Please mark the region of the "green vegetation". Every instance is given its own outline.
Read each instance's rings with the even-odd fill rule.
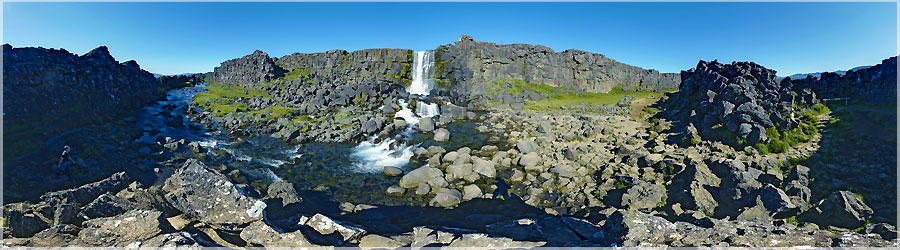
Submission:
[[[487,86],[487,90],[484,96],[500,96],[504,91],[512,95],[519,95],[526,91],[541,94],[549,98],[538,100],[533,100],[533,102],[524,106],[525,109],[536,110],[557,110],[569,106],[583,104],[596,107],[614,105],[626,95],[634,95],[634,99],[648,98],[655,95],[659,96],[661,93],[644,90],[626,92],[619,85],[606,93],[598,93],[570,91],[562,87],[556,87],[545,84],[531,83],[526,82],[520,79],[512,79],[503,81],[495,81],[491,84]]]
[[[800,123],[797,127],[787,130],[782,129],[778,127],[771,127],[766,129],[766,135],[769,139],[769,143],[764,144],[761,143],[753,146],[762,154],[775,153],[781,153],[786,152],[789,148],[808,141],[818,133],[817,124],[819,120],[818,116],[831,112],[824,104],[817,104],[808,108],[799,115],[799,119]],[[792,113],[790,118],[794,118]]]
[[[798,226],[800,222],[796,217],[797,216],[792,216],[785,219],[786,223],[791,224],[795,226]]]

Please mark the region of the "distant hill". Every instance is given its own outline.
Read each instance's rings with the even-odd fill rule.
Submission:
[[[167,75],[155,73],[152,73],[154,77],[159,78],[163,76],[184,76],[189,75],[198,74],[200,73],[186,73],[171,75]]]
[[[806,75],[811,75],[817,78],[824,72],[817,72],[813,73],[801,73],[795,74],[788,76],[792,79],[800,79],[805,78],[808,76]],[[860,66],[858,67],[853,68],[850,70],[856,71],[867,68],[871,67],[873,66]],[[840,75],[844,75],[848,71],[844,70],[839,70],[841,71],[837,71],[833,72],[836,73]],[[778,77],[778,80],[785,78],[783,77]]]

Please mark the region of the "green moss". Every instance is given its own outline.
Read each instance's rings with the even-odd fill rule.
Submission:
[[[245,104],[238,103],[234,104],[211,104],[205,109],[214,115],[219,117],[224,116],[229,113],[232,113],[237,111],[246,110],[247,106]]]
[[[792,216],[785,219],[786,223],[791,224],[795,226],[798,226],[800,222],[799,221],[796,217],[797,216]]]

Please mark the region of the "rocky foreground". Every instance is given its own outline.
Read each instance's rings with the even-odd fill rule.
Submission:
[[[123,173],[77,188],[48,193],[36,204],[18,203],[5,206],[6,222],[4,245],[9,246],[96,246],[119,247],[221,246],[306,247],[333,246],[385,247],[424,246],[526,248],[541,246],[799,246],[898,246],[897,242],[882,239],[896,237],[896,230],[885,224],[870,225],[859,232],[837,232],[821,230],[810,224],[795,226],[782,220],[766,221],[730,221],[694,215],[693,219],[672,222],[661,216],[630,209],[607,209],[602,212],[604,220],[581,219],[576,217],[550,215],[499,222],[474,229],[449,228],[421,226],[412,228],[407,233],[384,235],[370,234],[365,227],[301,208],[303,200],[290,184],[272,184],[265,196],[255,196],[233,184],[225,175],[218,173],[196,160],[187,160],[166,177],[147,188],[133,182]],[[357,213],[369,217],[376,216],[379,207],[359,204],[346,206],[340,217],[351,218]],[[295,216],[273,219],[286,212]]]

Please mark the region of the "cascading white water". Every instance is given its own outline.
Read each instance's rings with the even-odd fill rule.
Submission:
[[[415,54],[412,76],[413,78],[410,86],[408,90],[409,94],[414,94],[426,96],[430,93],[433,81],[430,77],[432,68],[434,65],[434,55],[433,51],[416,51]]]
[[[391,145],[397,142],[395,139],[385,139],[379,143],[375,143],[376,136],[372,136],[366,141],[362,142],[354,148],[351,156],[361,161],[356,164],[358,170],[365,172],[375,172],[382,171],[384,166],[394,166],[399,167],[408,164],[413,153],[412,150],[418,145],[406,145],[403,143],[399,143],[392,148]],[[432,51],[416,51],[413,63],[412,81],[408,90],[409,93],[421,96],[428,96],[431,90],[433,81],[430,77],[432,73],[432,68],[434,64],[434,55]],[[398,100],[401,110],[396,112],[395,117],[401,118],[405,120],[408,125],[404,134],[408,135],[413,132],[414,125],[418,124],[419,120],[424,117],[432,117],[439,114],[439,109],[437,104],[433,103],[426,103],[423,99],[416,102],[416,112],[411,111],[408,100]]]

